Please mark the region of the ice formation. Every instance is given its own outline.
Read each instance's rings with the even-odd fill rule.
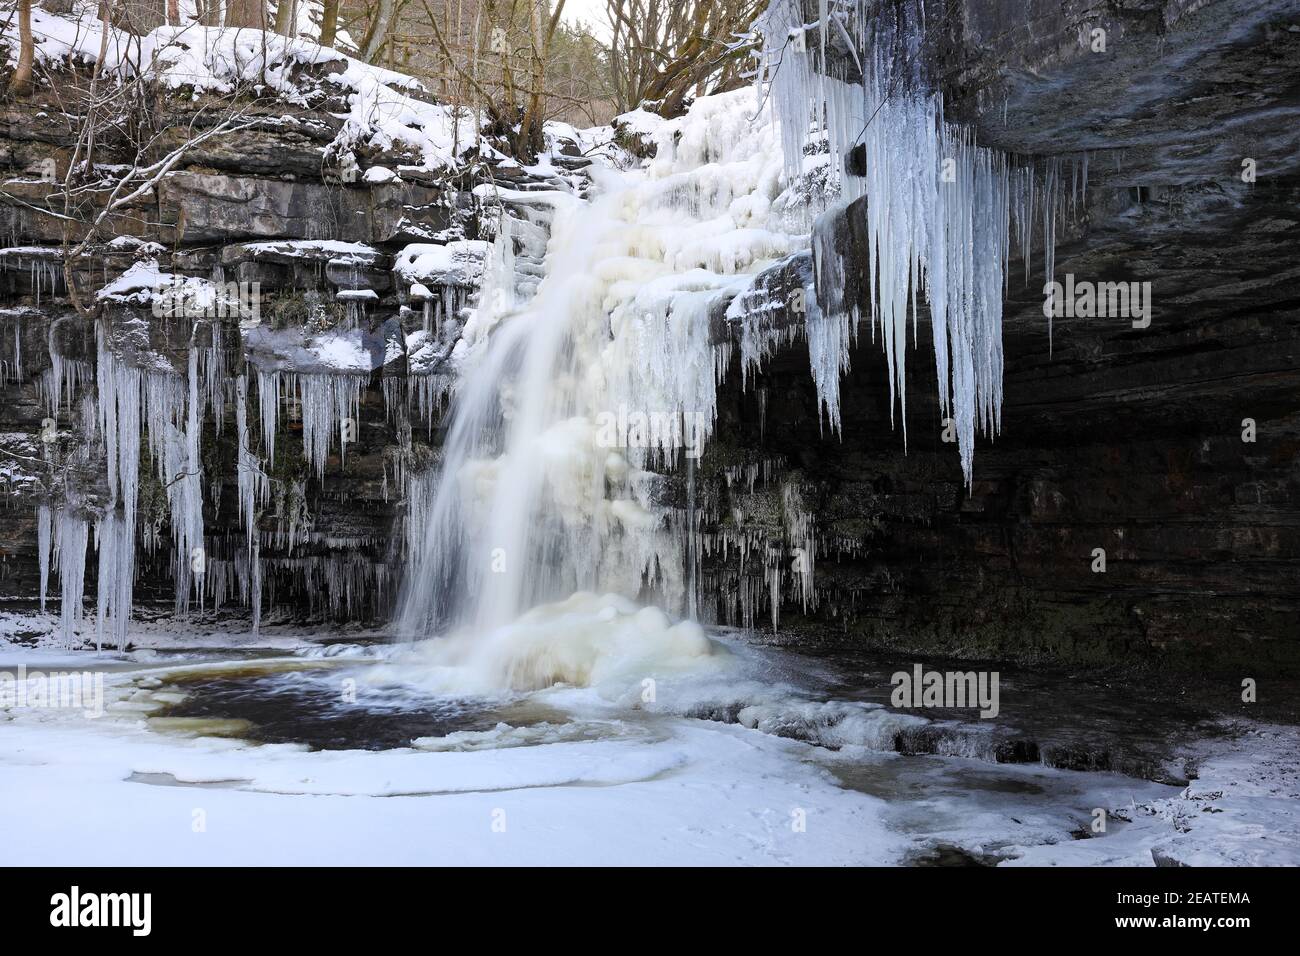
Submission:
[[[805,25],[802,0],[774,0],[755,25],[764,39],[759,81],[765,80],[780,124],[787,177],[804,173],[809,144],[824,144],[847,214],[864,216],[868,249],[865,263],[847,261],[835,242],[833,217],[824,215],[813,230],[818,309],[807,309],[809,345],[818,392],[832,425],[839,423],[838,376],[848,368],[848,350],[861,318],[857,301],[844,296],[849,273],[866,272],[871,326],[886,355],[892,409],[896,403],[906,439],[906,360],[909,312],[916,339],[920,303],[928,303],[942,414],[954,419],[964,477],[971,482],[975,432],[998,433],[1002,395],[1002,305],[1013,229],[1018,235],[1027,275],[1035,213],[1041,211],[1046,275],[1051,281],[1056,223],[1064,205],[1059,161],[1048,162],[1041,184],[1033,168],[1015,166],[1006,155],[977,145],[970,130],[945,121],[942,97],[928,74],[924,4],[914,0],[879,9],[857,0],[819,0],[817,23]],[[864,168],[854,168],[850,156],[861,148]],[[1077,168],[1073,198],[1082,187]]]
[[[543,281],[531,301],[517,302],[510,277],[512,248],[499,243],[487,257],[485,291],[457,349],[462,368],[439,486],[423,493],[424,542],[414,553],[400,630],[415,635],[472,618],[482,630],[498,627],[528,608],[579,589],[653,594],[681,612],[694,606],[699,547],[761,558],[767,569],[762,599],[744,572],[733,582],[746,626],[760,601],[775,613],[785,595],[810,608],[818,603],[813,571],[821,543],[797,485],[787,485],[780,505],[788,553],[745,535],[701,541],[693,492],[683,518],[667,499],[667,485],[655,468],[678,465],[683,433],[706,442],[716,418],[716,389],[737,338],[746,380],[794,336],[805,335],[820,406],[833,433],[840,429],[840,382],[860,320],[858,301],[869,301],[871,329],[886,353],[890,394],[906,432],[906,345],[919,331],[919,308],[928,302],[943,413],[955,419],[963,473],[970,480],[976,431],[995,433],[1000,425],[1002,299],[1015,210],[1022,248],[1036,204],[1051,229],[1056,185],[975,144],[969,131],[944,121],[942,97],[926,84],[920,7],[908,4],[869,20],[857,4],[826,1],[802,53],[789,40],[803,25],[801,3],[777,0],[758,23],[765,40],[757,110],[736,93],[698,99],[684,118],[654,125],[655,157],[644,172],[597,175],[598,197],[583,207],[558,206]],[[866,263],[846,260],[834,230],[845,211],[865,217]],[[810,182],[830,183],[834,200],[811,198]],[[860,144],[867,160],[860,176],[847,157]],[[832,35],[853,75],[826,54]],[[810,246],[813,268],[799,267],[797,253]],[[653,425],[628,427],[632,409]],[[612,443],[601,425],[617,421]]]
[[[657,157],[645,170],[596,172],[599,195],[590,203],[562,193],[503,197],[507,207],[525,204],[526,219],[509,218],[485,260],[483,288],[456,355],[461,370],[440,469],[421,498],[424,524],[412,553],[399,628],[404,635],[423,635],[460,623],[484,631],[502,627],[530,608],[579,591],[656,594],[664,605],[685,613],[691,605],[685,557],[694,534],[671,501],[669,481],[654,469],[699,452],[715,427],[717,383],[730,357],[730,342],[717,329],[729,301],[793,246],[791,236],[774,227],[772,205],[781,192],[781,167],[772,124],[756,113],[749,90],[698,100],[684,118],[657,127]],[[520,280],[513,233],[537,222],[539,203],[550,205],[544,279],[535,289]]]
[[[438,692],[489,693],[505,688],[520,691],[538,690],[561,682],[581,687],[634,684],[639,689],[644,675],[696,669],[720,652],[697,623],[688,620],[673,622],[663,611],[615,594],[598,595],[579,591],[561,601],[540,605],[512,620],[485,631],[470,627],[439,640],[419,642],[390,668],[380,667],[368,679],[383,684],[396,672],[404,682],[419,682]]]
[[[842,429],[840,384],[863,319],[885,352],[889,392],[906,440],[906,339],[919,337],[920,310],[928,310],[942,413],[954,419],[964,476],[971,480],[975,435],[997,433],[1002,399],[1001,310],[1012,248],[1026,261],[1037,241],[1050,278],[1056,222],[1066,205],[1064,165],[1052,160],[1040,171],[976,144],[969,130],[948,122],[931,76],[920,3],[904,2],[871,14],[858,0],[820,0],[817,22],[805,25],[799,0],[775,0],[760,20],[759,88],[700,98],[678,120],[636,119],[655,146],[654,158],[636,169],[591,168],[591,199],[563,188],[535,191],[475,187],[481,222],[493,239],[409,244],[396,257],[394,273],[404,319],[375,335],[362,329],[370,289],[343,289],[350,318],[326,331],[244,327],[245,362],[233,378],[226,372],[220,322],[210,323],[210,345],[191,340],[184,371],[125,359],[110,325],[99,327],[96,362],[65,359],[55,347],[40,387],[51,416],[66,415],[79,395],[107,464],[109,500],[98,511],[73,500],[44,515],[43,576],[57,553],[66,631],[78,624],[89,518],[100,555],[96,628],[99,638],[123,647],[130,617],[136,534],[155,546],[158,525],[140,528],[137,497],[142,441],[165,494],[173,543],[177,611],[196,601],[245,600],[257,620],[278,579],[314,582],[324,605],[352,608],[363,589],[384,590],[386,568],[372,562],[317,556],[305,477],[270,478],[285,418],[301,423],[303,456],[316,482],[357,437],[361,397],[376,372],[400,443],[383,470],[405,502],[408,567],[399,630],[416,636],[455,626],[498,629],[532,608],[580,591],[646,598],[694,617],[702,587],[725,590],[722,617],[752,626],[761,606],[776,616],[783,600],[816,608],[815,560],[847,546],[819,534],[797,475],[771,488],[772,470],[754,463],[729,478],[736,515],[765,495],[772,519],[766,532],[713,527],[721,515],[700,493],[694,465],[716,426],[718,385],[737,351],[745,388],[777,350],[804,336],[823,423],[833,435]],[[342,59],[351,108],[335,151],[360,143],[418,145],[429,168],[454,160],[455,144],[471,136],[437,108],[409,99],[403,79]],[[220,91],[274,65],[274,86],[291,99],[299,89],[296,67],[333,57],[276,37],[266,49],[181,46],[165,70]],[[245,546],[218,558],[206,553],[200,436],[207,420],[219,430],[233,399],[237,459],[233,467]],[[451,417],[439,469],[416,474],[409,431],[416,415],[430,431],[450,399]],[[161,272],[146,258],[100,293],[116,303],[142,305]],[[262,244],[277,255],[334,254],[373,264],[377,251],[351,242]],[[862,217],[866,261],[846,257],[841,226],[847,217]],[[82,47],[52,34],[42,56],[74,58]],[[728,566],[704,579],[701,554],[721,556]],[[405,352],[406,373],[390,374],[389,362]],[[269,542],[288,556],[263,560]]]

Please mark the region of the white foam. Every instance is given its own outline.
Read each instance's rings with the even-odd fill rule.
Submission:
[[[690,621],[673,622],[661,611],[614,594],[597,595],[580,591],[563,601],[536,607],[512,622],[484,632],[472,629],[417,643],[371,673],[370,679],[382,683],[394,680],[442,693],[496,693],[503,690],[534,691],[560,684],[598,688],[617,693],[648,678],[692,671],[711,658],[726,656],[722,648],[708,638],[698,624]]]

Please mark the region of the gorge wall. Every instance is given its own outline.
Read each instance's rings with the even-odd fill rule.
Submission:
[[[774,629],[782,640],[1037,662],[1233,669],[1245,661],[1293,673],[1300,668],[1300,346],[1299,264],[1300,4],[1281,2],[1054,4],[963,0],[932,23],[950,115],[974,126],[979,143],[1085,173],[1084,198],[1055,234],[1055,277],[1091,282],[1151,282],[1151,324],[1136,329],[1128,316],[1056,318],[1049,343],[1039,242],[1030,275],[1013,259],[1004,313],[1005,376],[1001,435],[979,441],[969,488],[937,404],[934,363],[923,349],[908,364],[907,445],[891,414],[884,358],[863,324],[841,387],[842,434],[833,434],[821,420],[799,313],[779,306],[783,346],[756,375],[734,354],[719,397],[720,423],[696,474],[702,611],[717,622]],[[481,279],[493,217],[474,187],[504,185],[523,230],[515,241],[519,282],[536,281],[546,224],[515,191],[585,188],[583,144],[556,139],[545,174],[488,155],[455,174],[432,175],[402,149],[360,148],[354,173],[331,156],[341,104],[268,108],[261,124],[200,146],[113,229],[122,238],[86,285],[100,286],[149,258],[166,274],[260,283],[262,314],[281,337],[250,343],[233,316],[200,333],[198,344],[225,373],[201,435],[207,619],[247,627],[248,535],[239,504],[236,378],[254,407],[263,372],[354,382],[357,413],[345,456],[335,438],[319,474],[304,446],[303,382],[282,413],[266,505],[256,516],[265,620],[379,624],[391,613],[402,571],[407,524],[420,507],[404,478],[436,461],[443,364],[459,328],[453,314]],[[38,506],[72,489],[88,513],[108,497],[100,464],[77,454],[87,411],[76,388],[49,433],[51,353],[93,377],[97,331],[72,309],[58,271],[59,221],[31,209],[53,190],[38,174],[46,160],[65,171],[70,148],[49,89],[8,105],[0,122],[0,162],[5,168],[0,259],[0,610],[32,610],[40,588]],[[167,488],[141,467],[141,525],[161,539],[138,559],[136,616],[171,616],[176,556],[166,528]],[[104,308],[125,347],[183,377],[194,329],[131,302],[128,289]],[[860,206],[848,206],[834,224],[835,245],[851,261],[866,261]],[[774,267],[766,282],[778,303],[811,275],[807,254]],[[718,302],[714,338],[734,342],[741,333]],[[416,243],[428,257],[419,274],[399,271]],[[850,278],[846,294],[868,309],[864,283]],[[678,504],[687,506],[684,465],[673,483]],[[93,598],[97,551],[90,547],[86,577]],[[345,355],[308,347],[341,342]],[[930,338],[923,306],[917,338]]]
[[[842,388],[843,440],[818,438],[817,400],[802,346],[781,354],[757,380],[767,408],[733,390],[721,433],[791,464],[820,530],[847,545],[843,558],[818,560],[816,585],[834,596],[810,615],[788,607],[783,628],[809,627],[821,639],[951,655],[1102,664],[1123,661],[1231,669],[1247,662],[1296,671],[1300,361],[1296,242],[1300,192],[1295,61],[1300,52],[1296,5],[1263,3],[1011,4],[968,2],[933,29],[950,65],[943,77],[952,114],[975,124],[981,144],[1042,157],[1088,155],[1086,202],[1057,226],[1055,279],[1152,284],[1150,325],[1113,315],[1056,318],[1049,343],[1041,261],[1026,278],[1022,264],[1012,263],[1004,313],[1005,391],[1001,436],[976,449],[974,484],[967,490],[935,398],[933,362],[909,365],[908,448],[890,422],[885,361],[877,345],[859,341]],[[837,224],[836,242],[850,260],[868,256],[860,212],[850,207]],[[1096,571],[1096,548],[1106,551],[1105,573]],[[866,290],[849,290],[867,312]],[[923,309],[919,340],[929,340]]]

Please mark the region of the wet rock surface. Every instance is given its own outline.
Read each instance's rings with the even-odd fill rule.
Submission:
[[[1300,174],[1294,82],[1296,4],[1283,2],[1155,3],[1107,7],[966,0],[934,40],[944,48],[952,116],[975,124],[980,143],[1037,157],[1089,155],[1087,203],[1058,233],[1057,276],[1152,283],[1153,321],[1141,330],[1122,318],[1057,319],[1049,342],[1038,248],[1029,277],[1013,259],[1004,320],[1005,398],[1001,436],[977,445],[973,486],[964,488],[955,446],[944,441],[931,361],[910,362],[906,445],[889,409],[884,362],[864,322],[843,385],[843,434],[829,434],[820,420],[798,314],[783,306],[789,333],[762,372],[745,383],[734,359],[721,393],[718,438],[699,468],[706,532],[764,542],[748,563],[713,548],[701,556],[704,603],[720,621],[770,627],[768,551],[789,563],[790,486],[822,536],[812,602],[784,590],[776,634],[793,645],[873,647],[914,654],[1100,666],[1206,668],[1233,677],[1296,674],[1300,551],[1300,308],[1297,304]],[[154,243],[174,272],[259,283],[274,295],[263,306],[285,327],[302,328],[317,298],[344,314],[338,292],[374,292],[359,324],[381,349],[395,320],[408,334],[422,324],[426,300],[393,280],[392,259],[406,243],[481,237],[468,181],[440,182],[406,169],[385,183],[341,182],[325,153],[338,125],[327,111],[301,112],[207,145],[112,228]],[[400,585],[402,519],[410,505],[397,494],[397,469],[428,464],[438,440],[435,421],[393,415],[382,383],[405,376],[411,356],[380,356],[360,399],[355,442],[315,480],[301,463],[302,420],[285,416],[276,479],[286,488],[260,529],[283,539],[266,547],[268,612],[308,618],[384,620]],[[11,246],[0,255],[0,449],[0,594],[29,608],[37,593],[35,505],[46,477],[30,460],[47,411],[37,388],[53,342],[69,361],[93,359],[94,331],[67,308],[51,247],[61,239],[57,225],[18,203],[0,204],[0,229]],[[33,108],[3,114],[0,157],[18,199],[38,201],[51,187],[31,178],[33,164],[67,155],[67,135]],[[222,432],[206,426],[203,452],[217,478],[204,519],[217,555],[233,556],[243,537],[231,464],[236,457],[230,408]],[[168,603],[167,544],[141,559],[138,601]],[[284,255],[252,243],[322,240],[366,244],[364,257]],[[556,179],[503,166],[491,180],[522,192],[555,188]],[[859,209],[849,208],[836,234],[843,248],[864,261]],[[151,350],[177,358],[176,328],[146,315]],[[771,283],[779,291],[805,282],[808,257],[774,266]],[[101,280],[125,270],[140,254],[125,247],[104,257]],[[1028,737],[999,743],[1006,760],[1027,759],[1042,742]],[[1092,766],[1122,758],[1062,747],[1060,761]],[[735,335],[719,302],[712,337],[721,344]],[[1107,54],[1093,52],[1086,41],[1094,28],[1107,29]],[[588,160],[572,156],[553,175],[579,176]],[[1257,161],[1257,180],[1242,182],[1242,159]],[[1106,573],[1092,571],[1095,548],[1106,550]],[[1254,421],[1255,441],[1242,441],[1244,420]],[[397,155],[364,157],[400,168]],[[930,336],[923,308],[916,336]],[[284,538],[292,515],[301,537]]]
[[[1154,3],[1093,9],[1081,4],[997,4],[968,0],[932,42],[947,45],[945,81],[953,115],[977,125],[980,143],[1039,157],[1088,155],[1086,200],[1073,218],[1058,223],[1055,276],[1093,282],[1150,282],[1151,324],[1138,329],[1127,317],[1056,318],[1050,335],[1043,309],[1044,265],[1036,243],[1029,275],[1013,254],[1004,312],[1005,375],[1001,435],[977,442],[972,486],[964,489],[954,445],[945,441],[931,362],[908,364],[907,444],[886,396],[887,369],[864,317],[842,389],[843,435],[826,435],[802,340],[782,350],[744,395],[735,362],[727,379],[720,431],[734,462],[776,463],[773,486],[798,485],[826,540],[816,567],[817,609],[784,607],[779,630],[802,639],[976,658],[1204,667],[1245,678],[1256,670],[1295,675],[1300,659],[1295,581],[1300,549],[1300,314],[1295,297],[1300,173],[1294,88],[1295,5],[1282,3]],[[860,201],[834,223],[834,243],[853,262],[868,257]],[[869,294],[861,274],[849,274],[845,294],[870,316]],[[724,606],[745,589],[717,564]],[[1106,52],[1091,50],[1092,29],[1106,29]],[[931,335],[923,303],[916,335],[923,344]],[[1243,182],[1245,159],[1268,173]],[[787,308],[780,320],[797,329],[804,317]],[[1106,571],[1092,570],[1098,548],[1105,550]],[[720,512],[741,499],[723,490]]]

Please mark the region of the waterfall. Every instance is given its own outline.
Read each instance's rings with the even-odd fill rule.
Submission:
[[[1058,207],[1056,166],[1039,187],[1035,173],[976,143],[970,130],[948,123],[929,76],[923,11],[915,2],[873,19],[856,0],[821,0],[820,24],[805,28],[798,0],[775,0],[756,25],[763,39],[757,100],[738,92],[698,99],[683,118],[664,122],[653,132],[655,156],[642,170],[597,170],[590,202],[548,193],[555,215],[543,281],[530,302],[516,300],[509,228],[492,249],[479,298],[455,353],[459,373],[441,469],[422,494],[423,528],[418,530],[401,605],[400,633],[418,637],[462,627],[482,633],[577,591],[611,592],[686,614],[694,612],[694,512],[676,516],[664,470],[676,466],[683,446],[703,447],[715,424],[717,383],[731,355],[732,332],[714,335],[715,316],[736,331],[746,380],[782,345],[805,335],[820,411],[834,434],[841,428],[840,385],[865,307],[886,356],[892,416],[906,437],[906,360],[909,314],[917,346],[920,306],[929,305],[941,411],[955,419],[962,471],[970,483],[976,430],[998,432],[1002,397],[1002,296],[1013,227],[1024,244],[1039,192],[1050,247]],[[797,487],[783,495],[794,562],[787,568],[778,548],[766,555],[774,628],[784,581],[805,608],[815,607],[816,534]],[[837,217],[861,216],[868,254],[851,261],[833,234]],[[811,250],[811,269],[802,266],[802,291],[771,288],[774,264]],[[832,42],[844,54],[837,64],[827,58]]]
[[[666,123],[657,135],[657,156],[647,169],[597,171],[593,199],[587,202],[565,193],[531,194],[516,200],[551,205],[553,220],[543,279],[532,298],[521,302],[513,295],[511,229],[503,229],[486,267],[483,289],[456,355],[461,365],[440,469],[433,477],[420,542],[411,558],[398,625],[399,634],[421,637],[460,625],[481,632],[503,626],[535,606],[582,591],[609,592],[660,604],[676,613],[689,614],[688,522],[677,516],[663,471],[703,445],[715,422],[720,353],[710,333],[710,317],[792,247],[789,235],[768,227],[769,209],[780,193],[781,160],[774,129],[746,91],[700,100],[683,119]]]

